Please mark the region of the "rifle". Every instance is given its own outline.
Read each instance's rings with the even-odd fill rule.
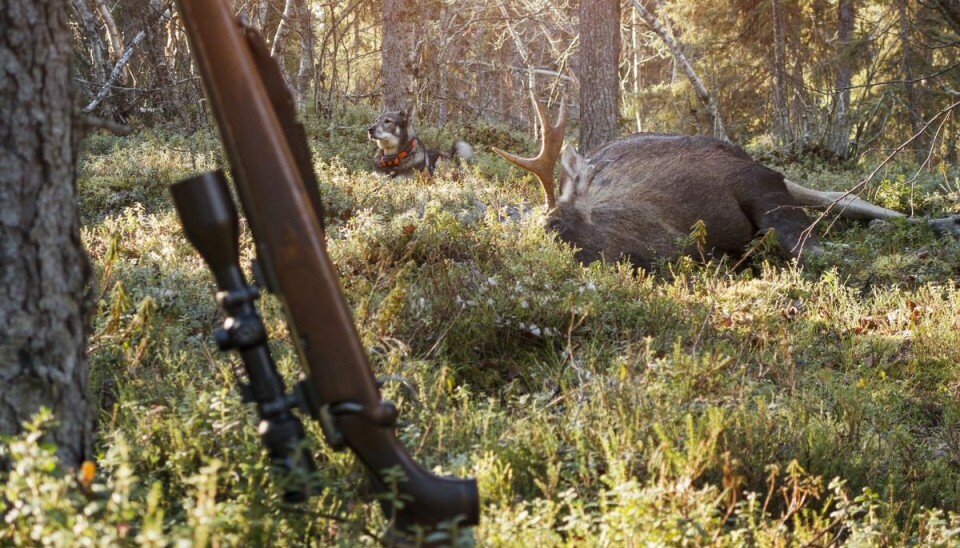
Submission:
[[[246,399],[258,405],[261,438],[273,465],[291,477],[284,495],[288,501],[300,501],[310,495],[309,482],[304,480],[315,467],[304,446],[304,430],[296,409],[319,421],[327,441],[335,449],[350,448],[365,466],[384,512],[391,521],[390,534],[402,534],[414,527],[429,531],[458,520],[459,525],[476,525],[480,519],[476,480],[445,478],[426,472],[411,458],[393,432],[398,410],[382,398],[326,250],[321,201],[304,130],[296,121],[291,95],[259,34],[232,15],[225,0],[177,0],[177,6],[220,133],[242,208],[254,237],[257,258],[253,266],[257,286],[247,285],[238,258],[238,216],[222,171],[201,174],[170,186],[185,233],[213,272],[219,291],[216,299],[228,316],[215,336],[219,348],[239,352],[249,383],[240,385]],[[265,329],[254,305],[261,285],[280,299],[305,374],[288,394],[267,347]]]

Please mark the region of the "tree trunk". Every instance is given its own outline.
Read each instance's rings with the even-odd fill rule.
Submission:
[[[676,62],[682,69],[690,81],[699,100],[707,110],[714,128],[714,136],[723,140],[729,142],[719,110],[713,98],[687,58],[680,45],[654,14],[647,10],[639,0],[633,0],[633,5],[642,18],[667,46]]]
[[[788,99],[786,69],[786,40],[783,7],[780,0],[772,0],[771,6],[774,48],[774,94],[773,99],[775,114],[775,133],[782,147],[791,146],[794,142],[793,131],[790,120]]]
[[[296,82],[296,94],[297,104],[300,109],[304,108],[306,104],[310,86],[314,73],[314,42],[313,17],[306,0],[296,0],[297,16],[301,38],[300,62]]]
[[[382,79],[383,105],[386,110],[397,110],[415,106],[414,78],[415,74],[416,32],[416,15],[418,11],[418,2],[413,0],[383,0],[382,10]]]
[[[838,51],[836,72],[833,120],[831,130],[829,134],[830,138],[827,144],[830,151],[837,158],[845,161],[848,157],[850,148],[849,142],[851,123],[849,109],[851,82],[852,84],[853,60],[852,41],[853,37],[855,13],[854,0],[838,0],[838,22],[837,33]]]
[[[249,8],[249,17],[252,25],[259,30],[262,35],[266,37],[266,27],[268,19],[270,5],[268,0],[253,0]]]
[[[100,15],[103,22],[106,32],[111,44],[112,56],[114,62],[118,59],[124,49],[122,38],[112,14],[106,4],[101,0],[95,0],[95,6],[97,11]]]
[[[293,13],[295,9],[294,2],[297,0],[286,0],[283,6],[283,13],[280,17],[280,22],[277,26],[277,32],[273,36],[273,44],[270,48],[270,57],[275,58],[286,76],[286,71],[283,65],[283,55],[287,50],[287,38],[290,34],[290,22],[293,17]]]
[[[111,46],[111,57],[114,62],[118,61],[124,50],[122,36],[110,10],[103,0],[95,0],[94,4],[98,13],[99,13]],[[127,79],[123,70],[117,80],[122,84],[127,84]]]
[[[439,17],[439,41],[442,45],[438,50],[438,55],[435,61],[438,67],[437,82],[437,124],[442,127],[447,124],[448,118],[449,83],[448,70],[445,61],[447,53],[446,49],[456,42],[451,37],[448,32],[453,23],[453,19],[455,16],[451,14],[446,3],[441,3]],[[459,58],[454,54],[454,59]]]
[[[641,87],[640,66],[637,14],[635,10],[631,10],[631,64],[632,88],[634,104],[635,122],[636,124],[635,131],[639,132],[643,131],[643,126],[641,117],[640,92]]]
[[[532,97],[536,97],[536,80],[534,68],[530,63],[530,55],[523,41],[511,22],[511,17],[506,7],[501,0],[497,0],[498,7],[507,29],[515,46],[517,55],[520,57],[520,63],[526,70],[526,78],[527,84],[526,95]],[[542,128],[538,129],[536,116],[531,118],[531,137],[535,140],[539,138],[538,130],[542,130]],[[530,112],[536,112],[535,103],[531,103],[532,108]],[[508,67],[510,63],[506,63]]]
[[[73,52],[62,0],[7,0],[7,8],[0,13],[0,65],[8,68],[0,84],[0,164],[0,284],[0,434],[13,434],[42,406],[50,408],[58,423],[48,434],[65,466],[74,466],[89,457],[94,414],[87,383],[85,291],[91,269],[81,247],[75,192],[75,136],[73,131],[70,62]]]
[[[792,80],[793,82],[793,97],[791,113],[792,117],[791,125],[794,129],[794,134],[797,141],[795,150],[800,151],[805,150],[809,144],[811,139],[808,106],[810,102],[807,96],[806,89],[804,67],[801,56],[798,51],[798,55],[794,61]]]
[[[81,25],[85,44],[89,49],[91,69],[91,76],[94,86],[100,86],[105,82],[108,69],[108,65],[105,54],[105,45],[97,30],[95,19],[85,0],[71,0],[71,4]]]
[[[174,15],[173,6],[165,0],[149,0],[150,10],[141,17],[142,30],[146,31],[146,43],[142,47],[148,60],[146,67],[152,67],[159,90],[154,103],[162,114],[179,111],[186,113],[185,104],[195,104],[199,96],[190,94],[191,89],[177,84],[179,77],[177,73],[178,66],[187,67],[192,66],[188,56],[188,49],[185,36],[177,30],[180,24]]]
[[[621,13],[620,0],[593,0],[580,2],[580,102],[581,108],[580,131],[580,149],[586,153],[615,139],[617,135],[619,116],[619,64],[621,48],[620,17]]]
[[[917,134],[924,128],[924,120],[920,117],[913,69],[914,58],[910,42],[910,22],[906,0],[897,0],[897,6],[899,23],[901,47],[901,71],[905,92],[904,99],[910,122],[912,136]],[[914,152],[915,158],[918,163],[922,162],[926,156],[926,149],[930,144],[925,135],[921,135],[915,142]]]

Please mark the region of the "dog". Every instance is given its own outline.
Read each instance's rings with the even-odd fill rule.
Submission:
[[[391,178],[409,176],[419,172],[432,176],[439,160],[452,160],[456,162],[469,159],[473,154],[473,148],[464,141],[454,141],[448,153],[426,148],[417,136],[412,125],[412,112],[408,109],[399,111],[390,111],[380,114],[373,125],[368,128],[368,138],[376,143],[377,148],[374,158],[376,171]]]

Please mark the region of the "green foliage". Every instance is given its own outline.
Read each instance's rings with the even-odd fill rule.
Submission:
[[[397,435],[421,463],[433,471],[479,479],[484,522],[471,536],[480,546],[904,544],[945,545],[960,543],[960,405],[956,399],[960,382],[960,291],[952,280],[960,263],[960,243],[935,237],[923,226],[891,223],[880,230],[826,220],[820,225],[826,253],[800,270],[770,260],[770,235],[759,236],[751,256],[701,264],[688,260],[664,261],[655,273],[635,272],[625,264],[579,265],[568,247],[543,230],[539,189],[526,179],[490,176],[500,165],[485,149],[460,178],[389,180],[368,173],[363,132],[353,128],[315,141],[331,253],[378,377],[401,376],[408,384],[386,383],[383,392],[403,409]],[[90,348],[93,382],[101,411],[94,477],[62,469],[41,439],[50,415],[40,415],[21,436],[0,443],[0,460],[11,466],[0,474],[0,545],[303,545],[372,545],[386,523],[352,456],[327,449],[315,424],[307,424],[321,492],[299,508],[286,507],[257,439],[254,413],[233,390],[235,358],[215,352],[209,332],[219,322],[210,275],[181,235],[164,189],[169,182],[219,163],[219,153],[207,136],[139,135],[122,141],[99,137],[86,142],[79,186],[85,224],[82,235],[97,272],[97,305]],[[269,296],[261,304],[279,366],[288,383],[296,379],[298,367],[278,302]],[[862,174],[788,165],[791,177],[828,189],[850,187]],[[955,200],[950,186],[929,185],[922,175],[912,197],[920,210],[934,211]],[[885,174],[902,206],[911,170]],[[244,261],[254,253],[246,228],[240,240]],[[453,544],[470,541],[454,528],[444,533]],[[691,228],[692,244],[705,241],[704,226]],[[358,125],[364,116],[345,110],[343,119]],[[315,138],[330,128],[307,125]]]

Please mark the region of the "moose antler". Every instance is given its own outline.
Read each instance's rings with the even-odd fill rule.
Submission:
[[[546,196],[546,206],[548,211],[554,209],[556,202],[554,187],[554,170],[556,163],[560,156],[563,143],[566,118],[565,97],[561,100],[560,111],[555,125],[549,125],[545,108],[534,96],[532,98],[537,110],[542,129],[542,140],[541,149],[538,155],[532,158],[524,158],[493,147],[493,151],[509,162],[536,175],[540,181]]]

